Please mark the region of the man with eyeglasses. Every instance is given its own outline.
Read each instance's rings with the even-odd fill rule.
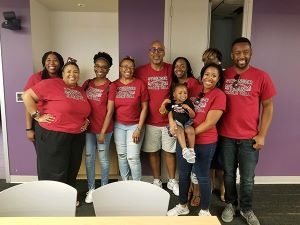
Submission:
[[[153,174],[154,179],[153,184],[162,187],[162,183],[160,179],[161,175],[161,159],[160,150],[162,149],[164,152],[169,178],[167,186],[175,195],[179,196],[179,190],[178,183],[175,178],[176,162],[175,147],[177,138],[169,136],[167,127],[168,123],[168,116],[162,116],[159,112],[159,108],[164,99],[169,99],[169,93],[172,80],[172,65],[162,61],[165,55],[165,48],[162,42],[156,40],[151,43],[148,52],[150,63],[139,67],[136,71],[136,77],[144,81],[148,88],[149,96],[149,109],[147,118],[144,142],[142,147],[143,151],[148,153],[150,166]]]
[[[224,76],[225,79],[223,89],[227,97],[227,111],[223,114],[219,128],[219,132],[220,138],[219,142],[221,149],[224,162],[225,198],[226,206],[222,213],[222,220],[225,222],[231,222],[235,214],[236,208],[239,202],[241,216],[246,220],[249,225],[259,225],[260,223],[253,211],[252,206],[255,169],[259,158],[259,151],[263,148],[268,129],[272,121],[273,107],[272,98],[276,93],[275,88],[268,74],[260,69],[254,67],[249,64],[252,54],[251,42],[247,38],[241,37],[232,42],[231,53],[233,67],[226,69]],[[239,167],[240,177],[240,189],[239,193],[240,197],[237,196],[236,181],[236,173],[237,167]],[[262,112],[259,111],[262,106]]]

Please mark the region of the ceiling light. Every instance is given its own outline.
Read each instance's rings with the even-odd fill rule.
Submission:
[[[78,3],[77,6],[80,7],[85,7],[85,4],[82,3]]]

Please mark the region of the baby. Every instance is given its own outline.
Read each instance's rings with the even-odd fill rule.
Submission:
[[[174,132],[182,149],[183,158],[184,158],[190,163],[195,163],[195,153],[194,149],[195,141],[195,131],[192,126],[193,122],[193,118],[195,117],[194,106],[188,98],[188,92],[186,84],[176,84],[174,88],[173,95],[173,100],[168,100],[169,103],[166,106],[166,110],[169,111],[168,116],[170,124],[170,130]],[[186,141],[185,137],[187,135],[188,147]]]

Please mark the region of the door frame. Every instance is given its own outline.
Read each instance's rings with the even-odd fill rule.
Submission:
[[[248,38],[250,41],[251,37],[251,32],[252,22],[253,4],[253,0],[244,0],[243,20],[242,36]]]
[[[3,144],[4,164],[5,174],[5,178],[7,183],[10,182],[9,162],[8,149],[7,133],[6,114],[5,105],[4,86],[4,82],[2,57],[2,53],[1,38],[0,39],[0,91],[1,111],[1,122],[2,132],[0,132],[0,135],[2,135]]]

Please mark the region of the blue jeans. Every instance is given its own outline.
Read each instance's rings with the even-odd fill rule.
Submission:
[[[114,131],[114,138],[117,152],[118,156],[119,168],[122,180],[128,180],[131,171],[132,180],[141,180],[141,175],[142,173],[140,157],[140,151],[144,136],[144,129],[141,130],[141,134],[139,143],[137,144],[134,143],[132,138],[133,132],[137,129],[138,124],[131,125],[127,125],[115,122]]]
[[[253,191],[254,183],[255,170],[259,157],[259,152],[253,148],[254,140],[252,139],[235,139],[224,137],[220,137],[220,144],[224,165],[224,171],[225,193],[225,199],[226,203],[230,203],[235,206],[239,205],[238,204],[238,197],[236,185],[236,173],[237,167],[239,167],[240,175],[240,207],[243,212],[246,212],[253,209],[252,208]]]
[[[205,210],[209,208],[211,192],[210,171],[211,160],[212,160],[216,147],[216,143],[208,144],[195,144],[196,162],[193,164],[188,163],[183,157],[182,154],[182,149],[177,140],[176,149],[176,153],[178,162],[179,174],[179,200],[182,205],[188,203],[188,193],[191,180],[190,179],[190,175],[193,167],[193,172],[196,174],[198,182],[200,186],[201,198],[200,208]]]
[[[95,187],[95,166],[96,152],[98,148],[98,156],[100,161],[101,169],[101,186],[108,184],[109,177],[110,165],[109,155],[110,141],[113,133],[109,133],[105,134],[105,140],[104,144],[99,144],[97,140],[98,138],[98,134],[92,133],[86,133],[86,167],[88,184],[88,188],[90,189],[94,189]]]

